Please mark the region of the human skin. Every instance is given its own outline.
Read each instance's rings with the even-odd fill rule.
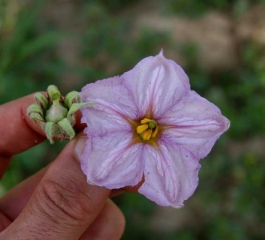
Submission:
[[[93,186],[88,184],[84,175],[81,170],[78,155],[82,149],[83,140],[79,141],[75,139],[70,141],[56,159],[48,166],[29,178],[19,184],[0,199],[0,239],[11,240],[55,239],[68,240],[103,239],[113,240],[120,239],[125,227],[125,220],[123,215],[119,208],[108,198],[118,194],[123,190],[111,191],[103,187]],[[0,134],[1,138],[0,145],[0,180],[5,172],[14,155],[22,152],[42,142],[46,139],[42,130],[29,119],[26,113],[27,107],[34,102],[33,94],[0,106]],[[137,188],[124,189],[135,192]],[[76,125],[81,131],[84,126],[80,125]],[[37,159],[32,159],[32,161],[37,161]]]

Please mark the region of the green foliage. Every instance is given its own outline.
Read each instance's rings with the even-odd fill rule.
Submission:
[[[87,23],[87,30],[84,34],[83,39],[83,47],[82,51],[85,59],[90,59],[88,68],[92,66],[96,73],[97,79],[119,74],[129,69],[141,59],[150,54],[155,55],[164,47],[171,45],[170,38],[166,33],[156,33],[146,29],[142,29],[136,38],[129,37],[133,32],[131,25],[128,20],[112,17],[104,5],[96,3],[94,4],[89,4],[85,12],[85,20]],[[85,79],[93,79],[95,75],[85,75]],[[138,48],[138,52],[134,50]]]
[[[20,97],[22,92],[23,95],[36,91],[36,89],[45,89],[49,83],[52,83],[58,73],[53,71],[56,65],[53,65],[53,69],[44,61],[48,58],[53,58],[53,49],[57,40],[58,40],[61,34],[54,31],[47,31],[44,29],[37,29],[37,19],[45,1],[36,1],[35,5],[29,6],[27,10],[22,9],[18,14],[16,23],[13,29],[10,29],[9,34],[5,35],[4,31],[0,37],[0,84],[1,82],[0,94],[2,103],[12,99]],[[8,90],[12,89],[12,97]],[[57,64],[54,60],[53,64]],[[44,81],[40,79],[46,79]]]
[[[168,0],[166,1],[167,5],[167,8],[171,13],[175,13],[179,15],[187,16],[192,18],[196,18],[201,16],[210,10],[224,10],[229,11],[236,17],[246,12],[250,6],[251,6],[258,3],[264,3],[264,0],[206,0],[202,1],[194,0]]]
[[[99,2],[104,5],[104,7],[108,8],[109,10],[116,11],[128,6],[129,5],[134,2],[137,2],[134,0],[125,0],[127,1],[121,0],[97,0],[94,2]]]

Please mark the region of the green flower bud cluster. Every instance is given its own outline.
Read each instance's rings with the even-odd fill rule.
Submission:
[[[37,123],[45,133],[50,143],[54,143],[54,140],[70,140],[75,137],[76,131],[75,133],[74,127],[76,119],[75,116],[77,111],[82,108],[91,106],[96,104],[91,102],[82,103],[81,97],[78,92],[74,91],[70,92],[64,98],[61,94],[57,87],[51,84],[48,88],[46,93],[35,93],[35,99],[36,103],[28,107],[27,112],[28,116]]]

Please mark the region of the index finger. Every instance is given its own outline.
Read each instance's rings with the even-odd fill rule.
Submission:
[[[46,139],[46,135],[41,128],[32,121],[27,114],[27,109],[31,104],[35,103],[34,94],[32,94],[27,96],[13,101],[0,106],[0,136],[3,141],[0,141],[0,159],[20,153],[38,144]],[[76,114],[76,119],[75,130],[79,132],[85,128],[85,125],[80,123],[81,114],[79,110]]]
[[[2,141],[0,141],[0,152],[1,156],[8,156],[16,154],[24,151],[31,147],[36,145],[41,142],[45,139],[45,134],[27,115],[27,110],[28,106],[35,102],[33,94],[27,96],[7,103],[0,106],[0,134]]]
[[[45,139],[45,135],[43,131],[27,116],[27,110],[28,106],[34,103],[34,94],[32,94],[27,96],[13,101],[0,106],[0,135],[1,139],[0,144],[0,178],[11,159],[12,155],[17,154],[26,150],[31,147],[35,146],[41,142]]]

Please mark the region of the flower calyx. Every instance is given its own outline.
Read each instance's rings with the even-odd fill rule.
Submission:
[[[50,85],[45,93],[36,93],[34,97],[37,104],[33,104],[28,107],[27,112],[28,116],[45,132],[47,137],[51,144],[54,143],[54,140],[70,140],[74,138],[77,132],[73,129],[76,122],[75,117],[78,110],[85,107],[93,106],[96,103],[90,102],[82,103],[81,97],[78,92],[75,91],[69,92],[64,98],[61,94],[58,88],[54,85]]]
[[[140,121],[141,124],[137,126],[136,131],[139,136],[143,141],[147,141],[151,139],[156,137],[158,133],[158,126],[156,121],[151,119],[145,118]]]

